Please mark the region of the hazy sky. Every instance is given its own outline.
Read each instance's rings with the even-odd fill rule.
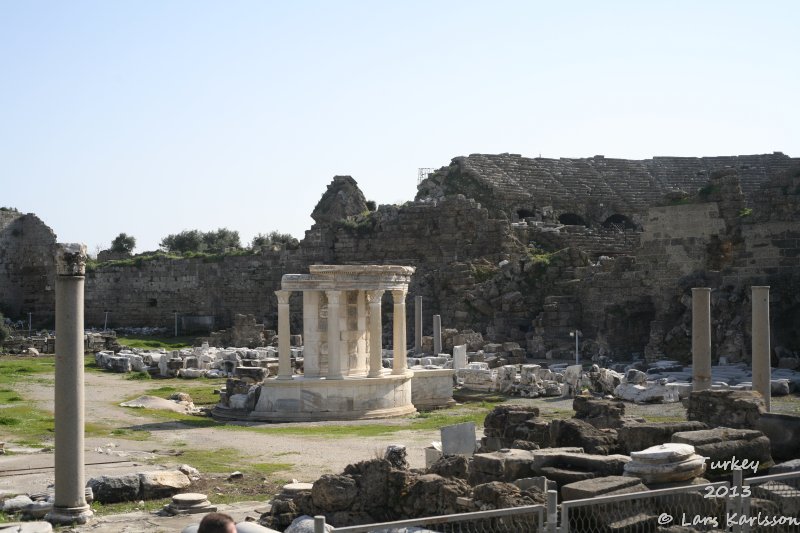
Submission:
[[[212,230],[221,227],[238,230],[245,244],[257,233],[278,230],[301,238],[312,223],[309,214],[335,174],[352,174],[366,195],[380,204],[413,199],[418,167],[441,167],[460,154],[512,152],[527,156],[648,158],[655,155],[702,156],[781,152],[800,156],[800,45],[797,38],[800,2],[655,2],[345,1],[80,1],[0,0],[0,205],[35,213],[65,241],[87,242],[90,252],[106,247],[120,231],[137,237],[137,251],[155,249],[163,236],[186,229]]]

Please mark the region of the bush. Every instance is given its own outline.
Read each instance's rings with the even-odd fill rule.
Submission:
[[[198,230],[186,230],[176,234],[171,234],[161,240],[160,247],[167,252],[174,253],[223,253],[230,249],[242,249],[238,232],[230,230],[226,228],[219,228],[218,230],[209,232],[202,232]]]
[[[280,233],[276,231],[273,231],[268,234],[262,234],[260,233],[254,237],[251,243],[251,248],[255,249],[266,246],[279,245],[284,245],[286,249],[295,249],[299,248],[299,240],[287,233]]]
[[[116,252],[131,253],[135,247],[136,243],[136,239],[132,236],[130,236],[125,233],[120,233],[111,243],[111,251]]]

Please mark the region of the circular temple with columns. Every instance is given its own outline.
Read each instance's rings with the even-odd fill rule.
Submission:
[[[243,411],[216,406],[214,417],[260,421],[295,421],[382,418],[407,415],[416,411],[411,399],[411,379],[414,373],[407,369],[406,352],[406,315],[405,300],[409,283],[415,269],[408,266],[380,265],[311,265],[309,274],[287,274],[282,277],[281,290],[276,291],[278,306],[279,369],[277,377],[265,380],[259,387],[252,411]],[[290,297],[293,292],[301,292],[303,305],[303,375],[293,374],[290,356]],[[382,369],[382,342],[381,301],[385,292],[390,292],[393,303],[393,363],[391,369]]]

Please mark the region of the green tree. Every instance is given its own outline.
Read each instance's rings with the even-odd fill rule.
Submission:
[[[136,245],[136,241],[135,237],[127,235],[126,233],[120,233],[116,238],[112,240],[111,245],[111,251],[116,252],[120,252],[131,253]]]
[[[287,233],[280,233],[276,231],[273,231],[268,234],[262,234],[260,233],[254,237],[251,243],[251,248],[257,248],[265,246],[278,245],[282,244],[288,249],[295,249],[299,248],[299,240]]]
[[[164,238],[160,243],[160,247],[166,251],[175,253],[198,252],[204,251],[203,235],[197,230],[185,230],[177,234],[171,234]]]
[[[228,230],[227,228],[221,228],[217,230],[209,232],[202,232],[198,230],[185,230],[177,234],[171,234],[161,240],[160,246],[163,250],[173,253],[196,253],[200,252],[215,253],[223,253],[229,249],[241,249],[240,237],[237,231]]]
[[[203,233],[203,241],[205,245],[205,251],[213,253],[223,253],[229,249],[240,249],[242,248],[238,231],[233,231],[226,228],[220,228],[215,231]]]

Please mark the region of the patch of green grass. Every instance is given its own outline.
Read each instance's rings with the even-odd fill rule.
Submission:
[[[151,432],[142,430],[135,430],[127,428],[118,428],[114,429],[110,432],[110,436],[127,440],[140,441],[146,441],[150,440],[152,435]]]
[[[254,457],[244,455],[236,450],[229,448],[224,448],[212,450],[204,450],[193,448],[189,449],[177,450],[175,454],[156,459],[156,463],[171,464],[178,462],[188,464],[206,474],[230,473],[236,470],[246,473],[268,475],[279,471],[291,469],[294,465],[290,463],[268,463],[262,462],[256,463],[250,462]]]
[[[96,516],[106,516],[137,511],[143,511],[148,513],[152,513],[158,511],[171,502],[171,498],[164,498],[155,500],[146,500],[141,505],[136,501],[105,504],[97,502],[92,502],[92,510]]]
[[[132,336],[120,337],[117,340],[120,345],[127,346],[131,348],[150,349],[155,349],[176,350],[192,346],[196,338],[191,336],[167,337],[160,337],[140,336],[130,335]]]
[[[35,374],[48,373],[53,373],[55,366],[55,356],[28,357],[6,356],[0,356],[0,384],[6,385],[11,384]]]
[[[744,208],[739,211],[738,216],[742,218],[745,217],[751,216],[753,211],[752,208]]]
[[[148,380],[152,379],[149,373],[147,372],[132,372],[134,373],[130,373],[124,378],[127,380]]]
[[[194,404],[200,406],[206,406],[218,404],[219,396],[213,392],[216,389],[224,388],[226,379],[222,378],[208,379],[200,378],[197,380],[181,380],[174,385],[166,385],[148,390],[146,394],[168,399],[170,395],[176,392],[185,392],[191,395]]]
[[[13,440],[19,444],[28,445],[41,445],[42,441],[52,440],[54,427],[54,420],[52,414],[28,405],[28,401],[0,410],[0,437]]]

